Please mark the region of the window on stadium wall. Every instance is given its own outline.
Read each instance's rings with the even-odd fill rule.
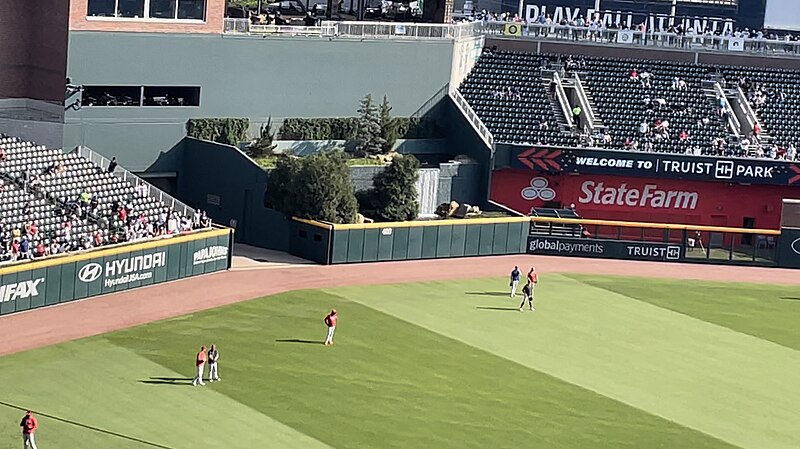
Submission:
[[[85,107],[114,107],[127,106],[138,107],[142,106],[153,107],[159,106],[166,107],[196,107],[200,105],[200,86],[98,86],[86,85],[82,94],[81,105]]]
[[[88,9],[87,16],[92,17],[145,19],[168,20],[205,20],[206,0],[88,0]]]

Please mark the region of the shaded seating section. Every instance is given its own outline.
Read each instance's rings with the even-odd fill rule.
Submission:
[[[579,141],[571,133],[559,131],[559,123],[549,99],[549,95],[542,79],[541,68],[541,56],[527,53],[484,52],[469,75],[461,85],[459,90],[493,135],[496,142],[515,143],[538,143],[559,146],[575,146]]]
[[[760,85],[766,88],[767,94],[765,103],[760,107],[751,104],[764,125],[765,130],[774,140],[777,145],[784,147],[791,145],[797,146],[800,141],[800,88],[800,72],[786,69],[771,68],[767,69],[742,67],[724,66],[718,68],[724,76],[728,86],[734,88],[739,84],[739,79],[744,78],[753,87]],[[748,90],[743,86],[743,90],[746,95]]]
[[[143,184],[136,188],[131,184],[90,161],[74,153],[65,153],[59,149],[50,149],[12,137],[0,135],[0,238],[0,261],[17,260],[139,239],[210,226],[206,216],[182,217],[171,211]],[[29,250],[18,247],[22,242]],[[36,245],[46,251],[35,251]]]

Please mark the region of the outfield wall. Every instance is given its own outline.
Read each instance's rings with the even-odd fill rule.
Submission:
[[[791,239],[782,237],[782,232],[773,230],[583,219],[568,219],[541,217],[505,217],[472,219],[338,225],[293,218],[290,228],[290,253],[323,264],[334,264],[519,254],[549,255],[665,262],[683,262],[800,268],[800,230]]]
[[[95,296],[228,269],[230,264],[233,230],[225,228],[199,232],[151,241],[123,245],[72,255],[58,256],[0,268],[0,315],[8,314]]]

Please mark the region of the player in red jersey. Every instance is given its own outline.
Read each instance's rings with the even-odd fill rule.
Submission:
[[[328,329],[327,336],[324,344],[327,346],[329,345],[333,345],[333,340],[334,334],[338,319],[337,311],[333,308],[330,313],[325,317],[324,321]]]

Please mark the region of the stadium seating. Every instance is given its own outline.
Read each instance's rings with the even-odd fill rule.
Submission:
[[[499,52],[484,52],[469,75],[460,88],[462,94],[493,135],[496,141],[510,143],[539,143],[560,146],[574,146],[579,142],[571,133],[560,130],[559,123],[549,99],[548,93],[541,76],[540,65],[541,57],[536,55]],[[546,130],[542,124],[547,123]]]
[[[149,186],[142,184],[136,187],[107,170],[74,153],[65,153],[59,149],[50,149],[12,137],[0,135],[0,212],[0,262],[26,257],[11,245],[26,240],[26,246],[35,247],[39,242],[48,245],[43,255],[156,236],[161,234],[189,230],[203,223],[203,227],[210,225],[207,218],[195,211],[195,217],[179,216],[151,194]],[[170,218],[178,224],[167,230]]]
[[[768,103],[756,110],[760,120],[776,145],[783,147],[800,142],[800,128],[795,125],[800,119],[800,73],[788,70],[714,66],[680,62],[583,56],[567,64],[567,55],[541,54],[485,50],[472,71],[459,88],[461,92],[492,133],[498,143],[539,143],[557,146],[575,146],[583,140],[577,133],[558,126],[560,110],[552,105],[541,75],[543,66],[579,74],[589,95],[593,98],[595,113],[602,121],[611,137],[611,143],[595,142],[594,146],[625,150],[625,144],[636,141],[638,150],[660,152],[717,155],[710,142],[715,139],[726,142],[728,150],[724,154],[730,156],[746,156],[737,144],[736,137],[728,129],[719,114],[714,95],[703,82],[718,81],[725,87],[732,87],[742,77],[765,86],[771,93]],[[667,121],[670,127],[666,138],[646,137],[639,133],[640,123],[647,122],[651,130],[657,121]],[[631,79],[630,72],[635,70],[652,74],[649,85]],[[676,89],[672,86],[674,78],[686,82],[686,89]],[[550,126],[542,130],[537,124],[546,120]],[[682,140],[678,137],[684,130],[689,138]],[[662,106],[657,106],[658,99],[663,99]]]

